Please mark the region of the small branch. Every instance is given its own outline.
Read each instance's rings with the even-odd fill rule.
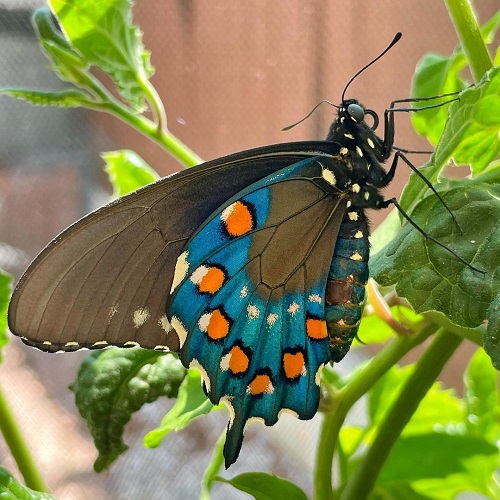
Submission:
[[[348,412],[357,401],[395,364],[406,354],[417,345],[421,343],[437,329],[434,325],[430,325],[418,334],[410,337],[402,336],[395,337],[365,366],[357,372],[345,387],[331,394],[329,411],[325,412],[320,434],[316,458],[316,464],[314,474],[315,499],[328,500],[333,498],[332,477],[332,471],[333,457],[336,447],[340,430]]]
[[[381,424],[372,445],[363,458],[357,469],[348,482],[341,496],[341,500],[363,500],[368,498],[383,467],[394,445],[398,439],[402,431],[415,412],[419,404],[433,384],[449,359],[462,342],[461,338],[445,330],[440,330],[415,366],[413,373],[403,386],[399,395]]]
[[[162,147],[175,158],[187,167],[190,167],[201,163],[203,160],[180,140],[168,131],[162,130],[158,130],[158,124],[142,116],[138,116],[129,109],[114,99],[108,102],[98,103],[88,108],[107,112],[133,127],[147,137],[151,139]]]
[[[16,420],[0,387],[0,431],[4,437],[6,443],[25,481],[26,486],[37,491],[44,492],[48,491],[41,474],[37,467],[28,447],[20,430]]]
[[[146,92],[147,98],[149,102],[153,108],[156,118],[157,122],[157,131],[159,135],[163,132],[167,132],[167,118],[165,109],[162,101],[154,86],[148,81],[146,81],[143,86],[143,90]]]
[[[491,57],[482,38],[479,26],[473,10],[470,0],[444,0],[465,54],[476,84],[481,78],[485,72],[492,68],[493,64]]]

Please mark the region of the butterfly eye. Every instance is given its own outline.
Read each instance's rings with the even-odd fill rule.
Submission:
[[[365,114],[365,112],[363,108],[358,104],[350,104],[347,108],[347,113],[358,123],[362,122],[364,118]]]

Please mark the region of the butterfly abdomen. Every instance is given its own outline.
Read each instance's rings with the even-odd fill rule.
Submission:
[[[363,209],[348,209],[342,222],[329,272],[325,295],[326,307],[325,309],[331,356],[332,362],[338,362],[346,355],[357,332],[361,317],[364,303],[365,287],[368,277],[369,244],[368,240],[369,228]]]

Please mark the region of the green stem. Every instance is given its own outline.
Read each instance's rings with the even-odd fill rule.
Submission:
[[[223,448],[225,443],[226,435],[225,429],[219,437],[215,445],[211,460],[203,475],[201,482],[201,487],[200,500],[210,500],[210,492],[216,476],[224,464]]]
[[[315,498],[319,500],[333,499],[332,476],[333,455],[337,444],[339,433],[348,412],[357,401],[395,364],[407,353],[417,345],[421,343],[435,331],[435,325],[430,325],[418,334],[410,337],[404,336],[397,336],[383,348],[369,363],[359,370],[355,374],[345,387],[331,394],[329,409],[325,414],[320,433],[319,444],[317,450],[314,477]]]
[[[24,478],[26,486],[32,489],[42,492],[48,492],[47,488],[19,428],[17,422],[0,387],[0,430],[11,453],[16,462],[20,472]]]
[[[176,159],[187,167],[190,167],[202,163],[202,159],[175,136],[166,129],[166,116],[163,104],[155,88],[148,82],[143,84],[143,88],[154,111],[157,121],[156,123],[148,119],[141,115],[137,115],[130,109],[115,98],[94,75],[86,72],[81,72],[80,76],[80,80],[84,82],[84,86],[94,95],[99,99],[91,103],[87,101],[82,105],[89,109],[106,112],[112,115],[131,126],[153,141],[160,145]]]
[[[119,102],[112,100],[112,101],[86,106],[92,109],[107,112],[118,118],[124,122],[132,126],[144,135],[152,140],[161,146],[175,158],[189,168],[204,161],[190,149],[181,141],[171,133],[166,130],[158,130],[158,124],[142,116],[134,114],[133,112]]]
[[[433,341],[416,364],[412,374],[403,386],[399,395],[381,424],[372,445],[363,458],[357,469],[348,482],[341,496],[341,500],[363,500],[368,498],[383,467],[389,454],[404,428],[415,412],[419,404],[433,384],[445,365],[462,341],[461,338],[445,330],[439,330]]]
[[[336,447],[339,433],[348,412],[350,408],[345,400],[339,397],[338,394],[332,394],[330,401],[330,410],[324,413],[323,422],[322,422],[316,454],[316,464],[314,474],[314,498],[317,500],[332,500],[334,497],[332,483],[332,475],[333,453]]]
[[[162,101],[155,87],[147,79],[143,84],[143,89],[146,95],[149,102],[152,106],[157,120],[157,124],[156,127],[158,132],[165,131],[167,130],[167,118],[164,106]]]
[[[493,63],[489,53],[481,35],[480,29],[471,4],[470,0],[444,0],[465,54],[473,76],[476,83],[481,79],[485,72],[492,68]]]

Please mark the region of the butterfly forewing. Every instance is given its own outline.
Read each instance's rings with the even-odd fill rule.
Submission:
[[[213,161],[166,178],[100,209],[74,224],[55,239],[32,263],[16,287],[9,309],[9,327],[13,333],[22,337],[25,342],[46,351],[75,350],[84,347],[103,347],[107,345],[140,345],[147,348],[178,347],[176,336],[169,335],[165,315],[166,302],[171,286],[176,260],[190,236],[207,217],[230,197],[250,184],[290,164],[313,155],[328,154],[332,144],[322,141],[307,143],[292,143],[256,149]]]

